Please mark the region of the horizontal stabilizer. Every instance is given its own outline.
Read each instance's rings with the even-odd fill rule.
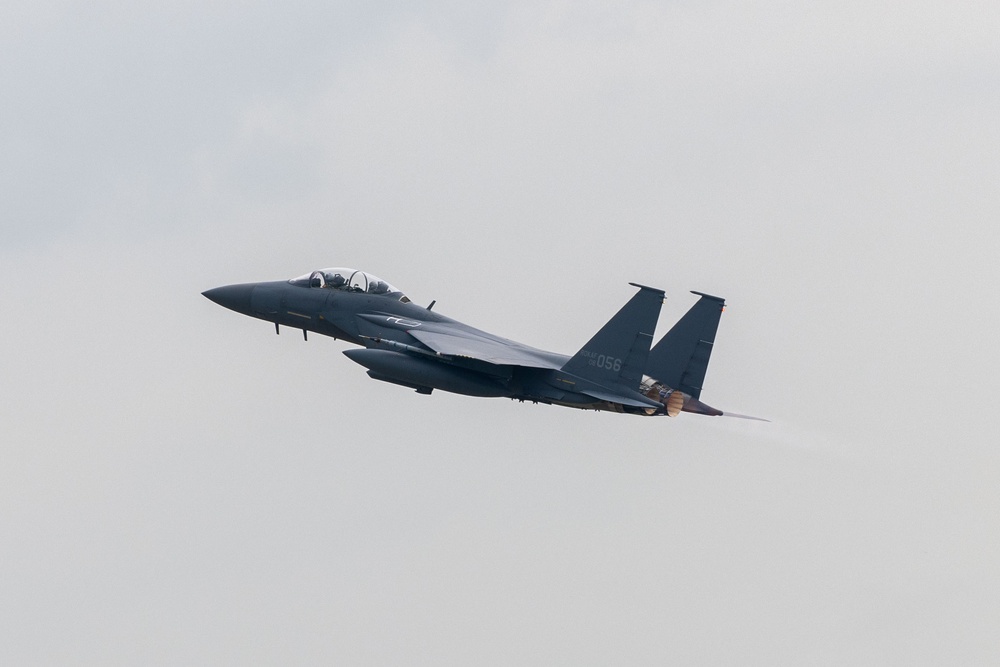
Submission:
[[[696,399],[688,399],[681,409],[685,412],[713,416],[723,416],[751,420],[766,422],[770,422],[770,420],[762,418],[719,410]]]
[[[658,409],[663,408],[663,404],[636,393],[634,397],[630,397],[592,389],[580,389],[579,392],[600,400],[632,407],[641,408],[651,408]]]
[[[724,414],[723,411],[717,409],[704,403],[697,399],[692,398],[686,401],[681,409],[684,412],[713,416],[720,416]]]

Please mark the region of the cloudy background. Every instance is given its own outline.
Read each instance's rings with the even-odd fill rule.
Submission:
[[[992,2],[762,3],[294,2],[13,2],[0,20],[0,440],[0,660],[6,664],[982,664],[1000,661],[1000,477],[996,292],[1000,249],[1000,6]],[[218,308],[199,293],[222,284],[292,277],[330,264],[362,267],[462,321],[546,349],[572,354],[631,296],[630,280],[666,289],[661,334],[695,301],[691,288],[728,299],[703,399],[723,409],[769,417],[771,424],[692,416],[654,420],[413,391],[372,381],[328,339],[309,340]]]

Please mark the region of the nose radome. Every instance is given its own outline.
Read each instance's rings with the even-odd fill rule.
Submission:
[[[250,283],[248,284],[238,284],[219,287],[208,290],[202,293],[205,297],[222,306],[243,314],[250,314],[251,310],[251,297],[256,284]]]

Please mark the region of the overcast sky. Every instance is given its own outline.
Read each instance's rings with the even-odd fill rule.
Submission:
[[[1000,275],[1000,5],[994,2],[580,2],[14,2],[0,20],[0,269],[4,308],[0,323],[0,658],[4,664],[567,664],[983,664],[1000,662],[1000,477],[996,292]],[[694,416],[648,419],[410,390],[370,380],[331,339],[301,337],[222,309],[199,294],[220,284],[288,278],[337,264],[366,269],[453,318],[544,349],[573,354],[644,283],[667,290],[657,338],[705,291],[728,299],[702,398],[714,407],[771,418],[770,424]]]

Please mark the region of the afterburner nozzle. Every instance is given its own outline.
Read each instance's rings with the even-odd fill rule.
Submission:
[[[667,416],[674,417],[681,413],[684,403],[684,396],[682,392],[676,391],[670,392],[670,394],[665,404],[665,409]]]

